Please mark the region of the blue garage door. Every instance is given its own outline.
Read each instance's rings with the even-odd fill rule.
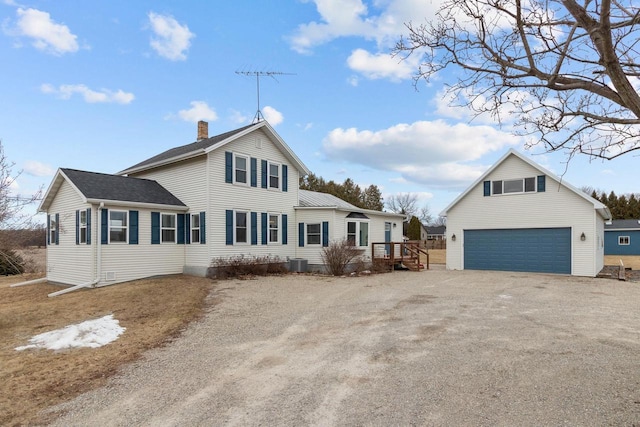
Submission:
[[[571,228],[542,228],[540,229],[503,229],[481,230],[464,230],[464,269],[536,272],[571,274]]]

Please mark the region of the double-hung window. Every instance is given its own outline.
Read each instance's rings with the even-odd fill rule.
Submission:
[[[279,243],[279,229],[280,215],[274,214],[268,214],[268,229],[269,243]]]
[[[51,244],[55,244],[56,240],[57,226],[56,218],[55,214],[50,216],[49,225],[49,234],[50,232],[49,238],[50,236],[49,241]]]
[[[79,243],[87,243],[87,211],[85,210],[80,210],[79,213],[79,221],[78,228],[79,234],[78,238]]]
[[[269,162],[268,166],[269,180],[269,189],[280,189],[280,165],[278,164]]]
[[[162,213],[161,216],[161,243],[175,243],[177,234],[176,229],[176,214],[166,214]]]
[[[246,212],[235,211],[235,243],[248,243],[248,223],[247,219],[248,215]]]
[[[126,243],[128,240],[128,212],[126,211],[109,210],[109,243]]]
[[[234,182],[247,185],[248,181],[247,182],[249,158],[248,157],[236,154],[234,157]]]
[[[347,221],[347,240],[350,245],[355,246],[364,247],[368,246],[369,238],[369,223],[364,221]]]
[[[192,214],[191,217],[191,243],[199,243],[200,241],[200,215],[198,214]]]
[[[307,236],[306,240],[308,245],[321,245],[321,223],[315,223],[313,224],[306,224],[306,230]]]

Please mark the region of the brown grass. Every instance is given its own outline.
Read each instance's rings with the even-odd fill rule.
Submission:
[[[446,249],[430,249],[428,250],[429,256],[429,260],[430,264],[446,264]]]
[[[623,262],[625,267],[630,268],[634,270],[640,270],[640,256],[632,256],[610,255],[605,255],[604,265],[611,265],[620,266],[620,259]]]
[[[202,315],[207,303],[206,297],[213,285],[210,279],[178,275],[139,281],[94,289],[81,290],[49,299],[46,295],[62,288],[48,284],[29,285],[10,289],[9,284],[29,280],[35,276],[26,275],[21,277],[0,277],[0,393],[0,426],[45,423],[49,420],[40,413],[43,409],[70,399],[82,393],[103,385],[108,377],[114,374],[122,364],[135,360],[146,350],[160,345],[183,330],[186,324]],[[116,341],[96,349],[87,348],[56,351],[46,350],[15,351],[15,347],[27,344],[29,339],[34,335],[103,316],[112,314],[126,330]]]

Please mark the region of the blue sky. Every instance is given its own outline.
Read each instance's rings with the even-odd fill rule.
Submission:
[[[0,77],[0,136],[7,156],[22,173],[14,187],[17,194],[32,194],[40,185],[48,186],[58,166],[108,173],[117,172],[169,148],[195,141],[197,120],[208,120],[210,136],[251,123],[257,109],[255,78],[238,75],[236,71],[275,71],[292,74],[261,79],[261,112],[314,174],[340,182],[349,177],[363,187],[376,183],[385,196],[409,192],[419,195],[419,206],[428,205],[433,215],[438,213],[510,148],[516,148],[577,187],[588,186],[618,193],[639,192],[640,173],[636,156],[629,155],[607,162],[574,157],[566,171],[566,157],[564,153],[545,154],[542,146],[525,152],[524,140],[510,132],[509,124],[500,127],[486,118],[471,119],[467,109],[449,107],[442,94],[448,75],[437,76],[430,84],[420,83],[416,91],[411,78],[417,67],[416,57],[402,62],[388,54],[409,20],[417,22],[434,15],[438,0],[294,0],[213,2],[119,1],[100,2],[0,0]]]

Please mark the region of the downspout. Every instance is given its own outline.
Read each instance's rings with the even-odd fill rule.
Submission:
[[[104,207],[104,202],[100,202],[97,212],[97,216],[96,239],[95,239],[97,247],[96,254],[97,258],[96,263],[96,276],[94,280],[90,282],[81,284],[48,294],[48,297],[53,297],[67,293],[72,292],[79,289],[93,287],[98,284],[101,278],[101,242],[100,238],[101,226],[101,219],[102,217],[101,212]]]

